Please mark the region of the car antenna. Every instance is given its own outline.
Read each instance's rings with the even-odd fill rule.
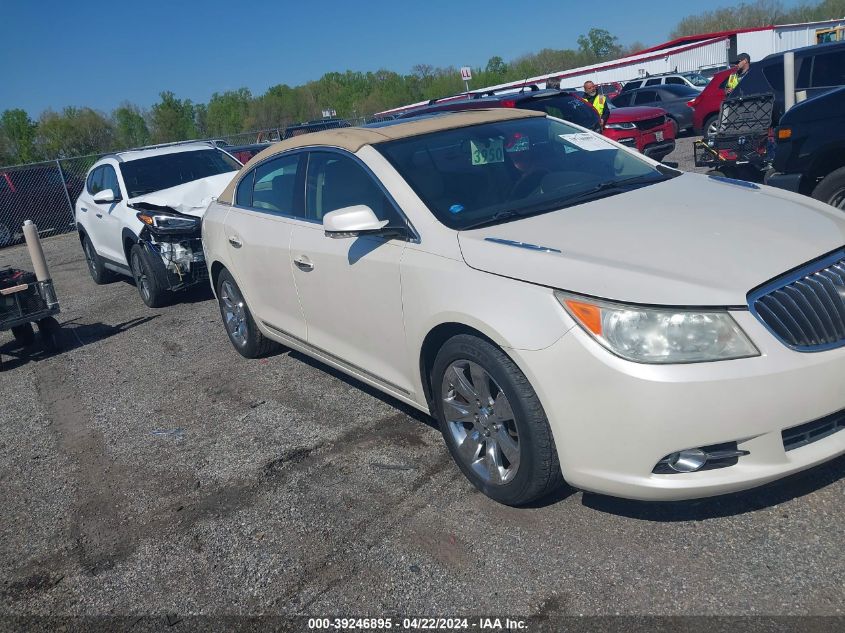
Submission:
[[[529,78],[530,77],[528,77],[524,80],[523,85],[519,93],[519,94],[523,94],[525,89],[527,86],[527,82]]]

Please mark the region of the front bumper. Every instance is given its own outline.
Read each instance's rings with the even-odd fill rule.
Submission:
[[[669,140],[661,143],[655,143],[647,146],[641,151],[644,155],[655,160],[661,160],[675,149],[675,140]]]
[[[585,490],[641,500],[674,500],[711,496],[751,488],[811,467],[845,453],[845,431],[841,431],[789,451],[785,450],[781,432],[845,409],[845,392],[842,388],[842,377],[845,373],[845,348],[817,353],[797,353],[780,344],[749,312],[735,312],[735,318],[761,351],[760,357],[730,361],[666,366],[635,364],[612,355],[576,326],[550,348],[537,351],[510,351],[535,388],[543,404],[553,432],[564,476],[570,484]],[[652,472],[662,457],[679,450],[733,442],[749,454],[739,458],[735,465],[691,473],[657,474]]]

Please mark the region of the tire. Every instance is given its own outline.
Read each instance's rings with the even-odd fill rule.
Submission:
[[[45,349],[51,352],[56,352],[62,350],[62,332],[61,327],[57,320],[53,317],[47,317],[38,321],[39,334]]]
[[[85,235],[82,241],[83,250],[91,277],[95,284],[100,285],[107,283],[114,280],[115,276],[112,272],[107,270],[104,265],[102,258],[97,253],[89,237]]]
[[[713,114],[705,119],[702,130],[702,135],[705,139],[710,138],[715,135],[716,131],[716,127],[718,124],[718,114]]]
[[[524,505],[549,494],[564,483],[551,430],[539,399],[525,376],[505,353],[489,342],[471,335],[457,335],[446,342],[437,354],[430,376],[435,413],[448,449],[463,473],[477,489],[496,501],[511,506]]]
[[[134,244],[131,249],[129,256],[131,272],[142,300],[149,308],[157,308],[165,306],[171,298],[170,292],[164,287],[147,253],[140,244]]]
[[[25,323],[11,328],[12,333],[16,341],[21,345],[25,347],[31,346],[34,342],[35,338],[35,334],[31,323]]]
[[[223,323],[230,341],[234,347],[243,357],[252,359],[266,356],[280,347],[278,343],[264,336],[258,328],[238,286],[231,274],[225,268],[219,275],[216,288],[219,306]]]
[[[812,197],[816,199],[827,203],[841,210],[845,210],[845,166],[828,174],[815,188],[812,193]]]

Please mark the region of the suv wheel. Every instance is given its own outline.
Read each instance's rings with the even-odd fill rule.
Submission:
[[[93,280],[96,284],[101,285],[113,280],[114,276],[111,272],[106,269],[101,258],[97,253],[93,246],[89,237],[85,235],[82,242],[82,246],[88,267],[89,272]]]
[[[486,341],[470,335],[458,335],[448,340],[437,354],[431,374],[435,411],[449,451],[463,473],[480,491],[495,500],[508,505],[522,505],[549,494],[563,483],[555,445],[546,416],[536,394],[527,379],[512,361],[498,348]]]
[[[130,266],[135,283],[143,302],[149,307],[156,308],[164,306],[169,298],[169,292],[162,286],[146,251],[138,244],[134,244],[130,252]]]
[[[845,166],[828,174],[814,189],[812,195],[816,199],[825,202],[841,210],[845,210]]]
[[[705,139],[707,139],[715,137],[718,131],[718,114],[713,114],[708,117],[705,121],[703,127],[703,135]]]
[[[217,294],[220,311],[227,334],[232,344],[239,353],[246,358],[256,358],[264,356],[278,348],[279,344],[265,337],[257,327],[249,309],[237,284],[231,274],[225,269],[221,271],[217,283]]]

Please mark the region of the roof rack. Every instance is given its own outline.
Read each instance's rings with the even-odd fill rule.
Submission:
[[[189,140],[155,144],[131,148],[127,150],[123,150],[118,153],[123,153],[131,151],[138,151],[163,148],[191,144],[206,144],[217,147],[214,139],[201,139],[199,140]]]
[[[470,98],[476,99],[489,96],[495,96],[496,94],[505,92],[519,90],[520,95],[526,88],[533,92],[539,91],[541,89],[535,84],[525,84],[521,86],[514,86],[472,93]]]

